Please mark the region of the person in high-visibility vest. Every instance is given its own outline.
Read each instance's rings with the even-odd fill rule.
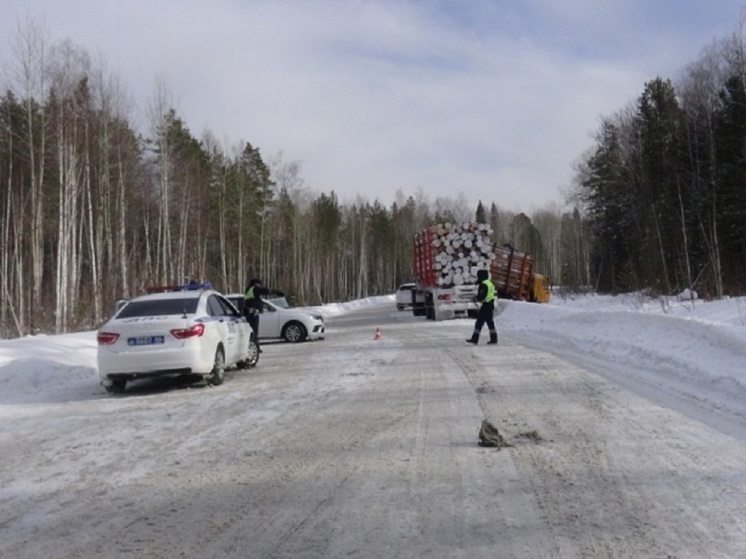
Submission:
[[[253,278],[246,289],[244,299],[243,312],[253,331],[254,341],[259,349],[259,319],[260,315],[263,311],[263,306],[262,295],[266,290],[261,285],[261,280],[258,278]]]
[[[498,344],[497,335],[494,323],[494,305],[497,298],[497,292],[494,284],[489,278],[488,270],[481,270],[477,271],[478,291],[474,299],[477,302],[481,303],[478,313],[472,337],[465,342],[477,345],[482,328],[485,324],[488,326],[490,337],[488,344]]]

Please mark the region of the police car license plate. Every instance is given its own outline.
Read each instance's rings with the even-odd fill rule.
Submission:
[[[128,345],[131,346],[152,345],[155,344],[164,344],[164,336],[141,336],[139,337],[132,337],[128,338]]]

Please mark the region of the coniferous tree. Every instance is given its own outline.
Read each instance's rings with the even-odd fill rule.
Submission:
[[[672,284],[676,283],[673,276],[675,258],[681,256],[686,248],[679,233],[677,214],[678,201],[676,183],[678,168],[678,127],[680,115],[674,89],[670,81],[657,78],[647,84],[638,102],[637,125],[640,137],[638,179],[635,200],[636,223],[642,250],[638,260],[641,283],[655,287],[667,294],[671,292]]]
[[[338,295],[335,282],[336,271],[335,267],[338,260],[339,237],[342,218],[340,208],[336,194],[332,191],[329,196],[323,193],[313,201],[311,208],[312,224],[312,251],[309,252],[315,293],[317,303],[322,303],[337,299]]]
[[[368,253],[372,263],[370,270],[372,294],[382,294],[395,290],[395,269],[394,262],[396,255],[395,229],[389,211],[377,200],[369,207],[368,218],[369,233],[368,238],[370,243]]]
[[[486,213],[483,205],[481,199],[478,202],[477,208],[475,214],[475,221],[478,223],[486,223],[487,221]]]
[[[715,116],[715,138],[716,156],[718,161],[717,192],[719,210],[718,228],[723,256],[723,273],[727,282],[737,287],[739,291],[746,288],[746,280],[743,275],[746,271],[746,186],[746,108],[746,88],[742,75],[728,77],[721,91],[721,107]]]
[[[632,278],[634,247],[634,226],[630,213],[632,193],[628,158],[625,154],[623,135],[624,124],[620,117],[616,123],[606,119],[596,137],[596,147],[579,172],[579,181],[586,213],[594,238],[591,262],[595,277],[594,284],[597,289],[607,292],[616,292],[634,289]]]

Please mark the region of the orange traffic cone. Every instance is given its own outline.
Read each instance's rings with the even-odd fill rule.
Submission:
[[[382,336],[380,330],[380,328],[376,328],[376,331],[374,336],[374,340],[380,340]]]

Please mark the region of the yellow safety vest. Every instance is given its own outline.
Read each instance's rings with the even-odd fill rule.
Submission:
[[[487,293],[484,302],[487,303],[495,300],[496,296],[496,291],[495,287],[493,283],[490,279],[487,279],[482,282],[487,288]]]

